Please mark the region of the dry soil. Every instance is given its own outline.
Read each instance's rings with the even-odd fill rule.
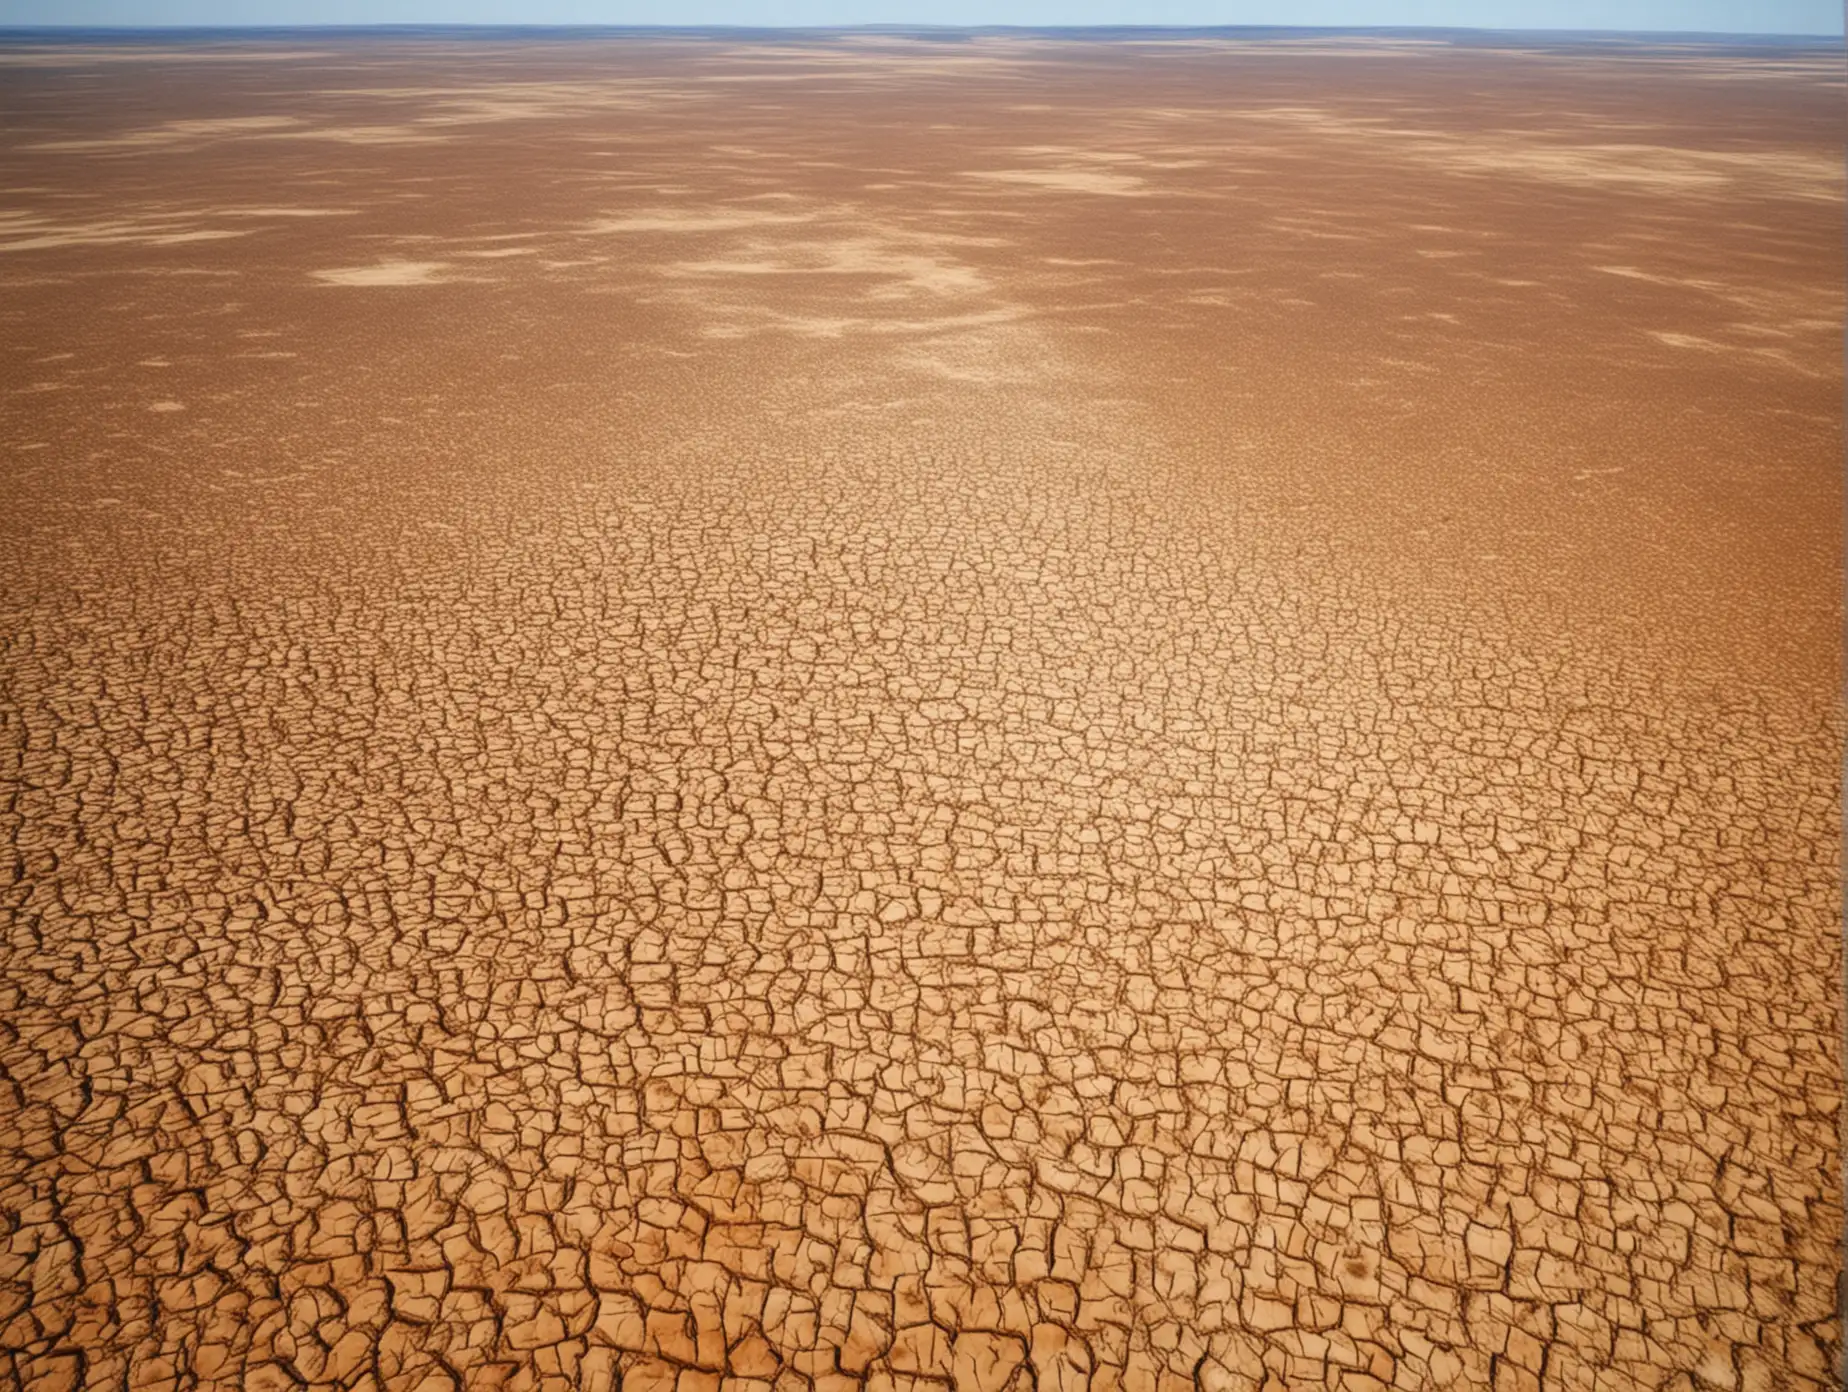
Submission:
[[[625,1389],[629,1392],[1823,1388],[1838,1344],[1842,187],[1840,50],[1359,38],[296,36],[0,43],[0,1380],[34,1388]]]

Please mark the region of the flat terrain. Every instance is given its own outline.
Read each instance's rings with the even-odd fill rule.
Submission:
[[[1839,1344],[1843,180],[1839,49],[1401,38],[348,35],[0,42],[0,1385],[34,1388],[615,1388],[644,1392],[1404,1389],[1822,1389]]]

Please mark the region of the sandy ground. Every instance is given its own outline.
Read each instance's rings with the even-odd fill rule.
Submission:
[[[0,45],[0,830],[0,1380],[34,1388],[614,1388],[667,1392],[1338,1388],[1821,1389],[1838,1346],[1842,227],[1839,51],[1376,41],[372,40],[320,35],[256,43]]]

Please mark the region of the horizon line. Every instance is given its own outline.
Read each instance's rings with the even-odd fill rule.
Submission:
[[[369,23],[202,24],[150,23],[124,25],[0,23],[0,41],[12,36],[48,34],[99,35],[241,33],[254,34],[424,32],[432,31],[711,34],[801,33],[818,34],[878,33],[987,34],[1021,33],[1352,34],[1398,35],[1431,34],[1537,35],[1611,39],[1650,38],[1818,42],[1838,47],[1848,43],[1848,35],[1825,32],[1589,28],[1571,27],[1438,25],[1142,24],[995,24],[973,25],[877,22],[851,24],[692,24],[417,21]]]

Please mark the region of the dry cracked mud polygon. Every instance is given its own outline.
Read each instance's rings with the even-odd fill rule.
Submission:
[[[1843,238],[1839,52],[1755,47],[1286,40],[293,38],[0,46],[1,467],[0,1382],[31,1388],[614,1389],[636,1392],[1823,1388],[1838,1345],[1841,350]]]

